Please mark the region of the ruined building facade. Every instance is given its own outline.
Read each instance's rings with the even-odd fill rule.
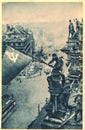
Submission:
[[[3,52],[1,53],[4,53],[6,45],[10,46],[15,49],[18,50],[23,53],[27,55],[33,55],[34,53],[35,48],[35,44],[33,34],[31,30],[27,30],[22,27],[23,26],[17,25],[15,27],[10,25],[7,25],[6,30],[5,34],[4,32],[2,37],[2,41],[3,45],[2,43],[3,50],[2,48]]]

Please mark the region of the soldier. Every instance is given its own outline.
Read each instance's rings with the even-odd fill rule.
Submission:
[[[51,65],[50,64],[54,62],[56,62],[55,65],[56,67],[58,62],[58,58],[56,54],[57,53],[53,53],[52,55],[52,59],[48,64],[53,67],[52,74],[56,73],[56,68]],[[47,79],[49,86],[52,87],[52,75],[50,76],[48,76]]]
[[[47,64],[51,65],[50,64],[55,62],[55,65],[53,67],[53,72],[56,71],[54,72],[61,71],[62,71],[63,63],[64,65],[62,58],[64,57],[59,57],[59,59],[55,53],[52,54],[52,60]]]
[[[76,106],[75,111],[76,112],[75,117],[75,121],[77,121],[77,122],[82,120],[82,95],[77,95],[75,99]],[[78,116],[79,114],[79,118],[78,120]]]
[[[69,37],[70,39],[70,34],[72,38],[74,34],[75,33],[73,23],[72,24],[71,20],[69,20]]]
[[[77,19],[77,17],[75,23],[76,21],[76,31],[78,34],[79,30],[79,27],[80,23]]]
[[[48,63],[49,65],[54,62],[55,62],[55,65],[53,66],[52,75],[56,75],[59,74],[62,78],[62,86],[64,86],[65,81],[65,77],[63,73],[62,75],[62,69],[64,64],[62,58],[64,57],[59,57],[59,59],[55,53],[53,53],[52,56],[52,60]]]

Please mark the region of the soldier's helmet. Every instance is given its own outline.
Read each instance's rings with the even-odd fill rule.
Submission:
[[[71,20],[68,21],[71,22]]]
[[[57,55],[58,54],[54,53],[53,52],[52,57],[57,57]]]

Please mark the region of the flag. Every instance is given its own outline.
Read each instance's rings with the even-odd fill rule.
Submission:
[[[22,70],[31,62],[32,58],[16,50],[9,46],[8,45],[4,53],[2,61],[2,84],[5,85],[7,84],[18,75],[21,71]]]

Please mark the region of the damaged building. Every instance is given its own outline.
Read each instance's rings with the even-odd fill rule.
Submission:
[[[3,33],[2,39],[2,43],[3,51],[2,49],[3,52],[1,53],[4,53],[6,45],[8,45],[17,50],[27,55],[31,55],[31,57],[34,53],[35,48],[35,44],[34,40],[33,33],[32,31],[28,29],[29,30],[24,29],[22,26],[18,25],[13,26],[8,24],[7,24],[6,28],[6,32]]]

